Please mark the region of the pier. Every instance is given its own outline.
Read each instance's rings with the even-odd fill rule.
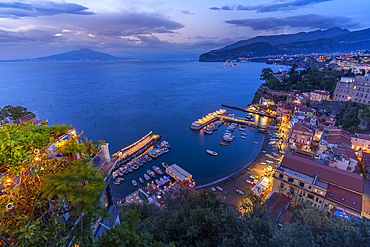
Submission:
[[[240,124],[243,124],[252,127],[257,127],[265,129],[275,129],[279,127],[275,126],[267,125],[262,125],[249,120],[243,118],[233,117],[225,115],[217,115],[217,119],[218,118],[222,119],[227,122],[232,122]]]
[[[226,109],[218,109],[220,110],[207,114],[208,115],[202,118],[197,120],[198,121],[193,122],[189,128],[193,130],[198,130],[211,123],[217,120],[218,119],[217,116],[219,114],[227,114]]]
[[[260,116],[276,119],[277,118],[276,116],[272,116],[270,115],[257,112],[249,110],[246,109],[233,106],[230,106],[222,104],[223,107],[227,107],[233,109],[239,110],[250,113],[259,115]]]
[[[142,138],[134,143],[122,149],[118,152],[112,155],[115,156],[119,156],[119,160],[116,164],[116,165],[120,165],[125,163],[132,159],[133,158],[140,155],[141,154],[156,142],[161,139],[161,136],[152,134],[152,131],[146,135]]]

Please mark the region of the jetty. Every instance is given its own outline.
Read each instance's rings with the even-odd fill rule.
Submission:
[[[259,115],[260,116],[276,119],[278,117],[274,116],[273,116],[266,114],[254,111],[248,110],[243,108],[232,106],[230,106],[222,104],[223,107],[227,107],[233,109],[239,110],[250,113]]]
[[[219,109],[219,110],[208,114],[204,117],[193,122],[189,128],[193,130],[199,130],[205,126],[217,120],[217,115],[222,114],[227,114],[227,113],[226,109]]]
[[[122,149],[114,154],[112,155],[114,156],[118,156],[119,160],[116,164],[116,166],[119,165],[123,164],[135,157],[138,156],[144,152],[155,143],[161,139],[161,135],[153,135],[151,130],[150,132],[139,140],[132,144]]]
[[[217,118],[222,119],[227,122],[231,122],[241,124],[246,125],[250,127],[258,127],[262,129],[277,129],[280,127],[269,125],[262,125],[249,120],[245,118],[236,117],[232,117],[227,115],[224,115],[220,114],[216,116]]]

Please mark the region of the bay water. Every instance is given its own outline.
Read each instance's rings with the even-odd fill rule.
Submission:
[[[137,171],[125,176],[125,181],[116,187],[118,197],[123,197],[135,190],[131,183],[132,178],[137,180],[154,165],[161,167],[160,163],[177,164],[192,174],[197,186],[207,184],[237,172],[254,158],[259,150],[263,135],[252,129],[246,129],[247,139],[241,139],[240,133],[234,133],[236,139],[227,146],[219,145],[225,125],[211,135],[188,129],[192,122],[216,110],[223,108],[221,104],[236,106],[244,108],[251,103],[256,90],[262,82],[260,78],[261,70],[266,67],[271,67],[275,72],[282,67],[275,65],[267,65],[263,63],[244,63],[231,67],[224,67],[222,63],[201,63],[197,61],[137,61],[133,62],[61,62],[39,63],[0,63],[0,107],[7,105],[22,105],[32,111],[37,111],[41,118],[47,118],[50,124],[73,124],[79,134],[82,130],[85,136],[94,140],[104,140],[109,143],[110,153],[114,153],[136,141],[151,131],[162,136],[171,146],[170,152],[145,165]],[[233,113],[237,116],[245,117],[245,112],[227,109],[229,113]],[[218,156],[207,155],[206,148],[217,152]],[[260,143],[254,145],[254,140]]]

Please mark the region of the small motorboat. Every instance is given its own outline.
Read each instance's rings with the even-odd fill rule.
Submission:
[[[153,166],[152,168],[154,172],[158,174],[158,175],[162,175],[163,174],[162,170],[158,167],[157,166]]]
[[[127,168],[128,172],[132,173],[133,171],[134,170],[130,167]]]
[[[217,152],[210,150],[206,150],[207,153],[214,156],[217,156]]]
[[[226,146],[229,144],[225,142],[221,142],[218,144]]]
[[[114,181],[114,185],[119,185],[121,182],[119,180],[115,179]]]
[[[244,193],[244,192],[238,189],[236,189],[236,192],[240,194],[241,195],[245,194]]]
[[[165,169],[168,168],[168,164],[167,164],[163,162],[161,162],[161,164]]]
[[[241,138],[243,139],[247,139],[245,138],[247,137],[242,135]]]
[[[159,186],[163,185],[161,183],[161,182],[157,179],[155,179],[155,183]]]
[[[246,136],[247,136],[247,134],[243,132],[242,131],[241,135]]]
[[[216,191],[216,188],[215,187],[211,187],[212,192],[213,191]]]
[[[144,178],[147,180],[150,180],[150,176],[148,174],[144,174]]]
[[[133,187],[134,185],[135,187],[138,186],[138,182],[137,184],[136,180],[132,180]]]
[[[147,174],[151,177],[154,178],[155,177],[155,173],[152,171],[151,170],[147,170]]]
[[[217,186],[216,189],[220,191],[224,191],[223,190],[220,186]]]
[[[258,144],[258,142],[254,142],[254,144]]]
[[[143,184],[144,182],[144,181],[140,176],[139,178],[139,182]]]

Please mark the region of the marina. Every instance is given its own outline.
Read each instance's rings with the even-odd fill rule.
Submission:
[[[193,122],[189,128],[193,130],[199,130],[203,128],[205,126],[217,120],[218,119],[217,116],[219,114],[225,114],[227,113],[226,109],[219,109],[219,110],[208,114],[204,117]]]

